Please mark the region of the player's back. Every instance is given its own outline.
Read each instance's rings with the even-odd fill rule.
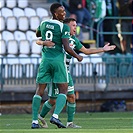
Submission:
[[[46,46],[44,47],[43,48],[43,56],[46,58],[55,58],[61,54],[65,55],[64,54],[64,51],[62,43],[62,38],[67,38],[71,37],[69,35],[69,27],[66,25],[65,25],[59,21],[58,20],[54,20],[50,19],[52,20],[43,21],[39,27],[38,29],[41,31],[42,40],[49,40],[55,43],[55,45],[54,46],[50,48]]]

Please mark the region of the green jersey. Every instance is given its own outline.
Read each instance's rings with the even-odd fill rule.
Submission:
[[[78,39],[74,36],[71,36],[69,39],[69,45],[72,49],[76,49],[77,50],[81,49],[83,45],[82,45]],[[73,57],[67,53],[66,52],[67,62],[70,62],[70,59]]]
[[[50,47],[44,46],[42,50],[42,54],[43,58],[48,59],[53,59],[58,58],[59,60],[59,56],[64,56],[65,53],[64,50],[62,43],[62,38],[69,38],[70,36],[70,29],[68,25],[64,24],[61,22],[57,20],[52,20],[51,18],[50,20],[42,21],[40,25],[37,30],[42,33],[41,34],[42,40],[49,40],[55,43],[56,44],[52,47]]]

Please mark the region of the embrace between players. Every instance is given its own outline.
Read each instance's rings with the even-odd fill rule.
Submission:
[[[37,29],[36,34],[37,37],[42,37],[42,40],[37,40],[36,44],[41,45],[43,45],[42,52],[42,60],[39,67],[36,80],[38,87],[32,101],[32,124],[31,128],[35,129],[36,128],[40,128],[40,126],[44,128],[47,128],[48,126],[44,118],[51,108],[55,105],[55,108],[52,116],[50,119],[50,123],[54,124],[59,128],[81,128],[81,126],[75,125],[73,122],[75,111],[76,106],[74,90],[74,84],[71,75],[69,71],[69,67],[70,59],[73,57],[77,58],[78,61],[82,61],[83,57],[75,53],[73,49],[76,49],[87,55],[92,54],[103,52],[111,50],[114,50],[115,46],[114,45],[110,46],[109,47],[109,43],[107,44],[102,48],[93,49],[91,48],[89,49],[85,48],[75,36],[76,32],[76,20],[73,18],[66,18],[65,20],[66,13],[64,8],[61,4],[57,3],[53,3],[50,8],[53,17],[52,19],[41,22],[41,23]],[[67,118],[67,122],[66,127],[59,119],[59,115],[64,107],[66,103],[67,100],[67,108],[66,106],[68,116]],[[39,115],[38,114],[40,108],[42,96],[47,85],[49,99],[44,103],[41,111]]]

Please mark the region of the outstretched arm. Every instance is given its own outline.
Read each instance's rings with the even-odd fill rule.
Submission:
[[[92,54],[104,52],[108,51],[113,50],[117,47],[114,45],[109,46],[110,44],[111,43],[107,43],[103,48],[90,48],[88,49],[83,46],[79,51],[80,51],[87,55]]]
[[[77,54],[69,45],[69,39],[67,38],[63,38],[62,40],[65,51],[72,56],[76,58],[77,58],[78,61],[82,61],[83,59],[83,57]]]

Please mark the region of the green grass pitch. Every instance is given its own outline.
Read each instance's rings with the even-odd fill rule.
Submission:
[[[49,120],[51,116],[51,114],[49,114],[46,116],[46,120],[48,124],[49,128],[45,129],[31,129],[31,114],[19,114],[13,115],[1,115],[0,118],[0,133],[133,133],[133,112],[116,112],[112,113],[79,113],[75,114],[75,116],[74,123],[83,127],[80,129],[68,129],[70,128],[63,129],[59,129],[54,125],[49,123]],[[61,113],[60,118],[61,120],[65,125],[67,116],[66,113]]]

